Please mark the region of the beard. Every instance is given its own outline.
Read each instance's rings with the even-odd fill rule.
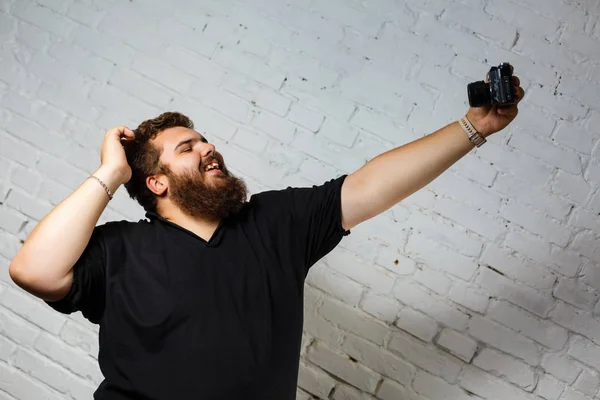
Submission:
[[[192,217],[213,221],[219,221],[239,212],[246,203],[247,187],[243,180],[234,176],[228,171],[223,163],[219,162],[222,170],[221,174],[205,173],[200,169],[175,175],[168,167],[165,173],[169,181],[169,196],[175,205],[181,209],[184,213]]]

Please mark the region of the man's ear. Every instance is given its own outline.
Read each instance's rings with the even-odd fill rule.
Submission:
[[[167,191],[168,187],[168,181],[165,175],[151,175],[146,178],[146,184],[150,191],[159,196],[163,195]]]

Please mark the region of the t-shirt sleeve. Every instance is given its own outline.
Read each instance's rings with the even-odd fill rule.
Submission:
[[[65,297],[57,301],[44,301],[51,307],[57,311],[66,314],[70,314],[76,311],[81,311],[84,317],[93,323],[99,323],[103,314],[105,302],[105,287],[106,283],[105,276],[106,254],[105,244],[103,236],[106,234],[106,225],[95,227],[92,234],[89,242],[82,254],[73,267],[73,279],[71,287],[69,291]]]
[[[289,187],[283,190],[270,192],[261,199],[264,211],[270,215],[269,221],[274,226],[273,230],[278,237],[276,242],[280,245],[278,251],[289,257],[302,271],[305,276],[313,265],[337,246],[344,236],[350,235],[350,231],[342,228],[341,188],[347,175],[343,175],[338,178],[330,180],[321,185],[299,188]]]

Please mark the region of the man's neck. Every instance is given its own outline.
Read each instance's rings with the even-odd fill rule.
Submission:
[[[219,220],[208,220],[200,218],[195,218],[183,213],[182,211],[177,208],[169,210],[163,210],[158,212],[161,217],[192,232],[203,239],[208,242],[216,230],[220,222]]]

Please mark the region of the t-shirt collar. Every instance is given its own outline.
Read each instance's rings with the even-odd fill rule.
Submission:
[[[176,228],[182,231],[207,244],[207,246],[212,247],[218,245],[221,239],[223,231],[223,227],[225,223],[225,219],[221,220],[212,237],[208,242],[194,233],[185,228],[184,228],[179,225],[168,220],[161,216],[157,213],[153,211],[147,211],[145,215],[149,220],[157,220]]]

